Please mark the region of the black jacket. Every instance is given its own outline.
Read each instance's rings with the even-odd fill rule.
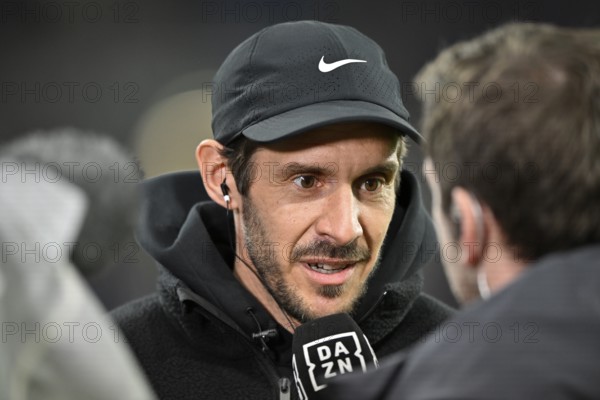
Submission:
[[[347,375],[326,389],[328,400],[356,398],[367,400],[387,400],[398,399],[421,400],[545,399],[552,400],[585,399],[600,399],[600,245],[550,255],[530,267],[528,272],[487,301],[478,303],[438,326],[422,345],[406,356],[400,353],[382,361],[380,369],[371,374],[356,376]]]
[[[159,397],[163,399],[273,399],[296,398],[297,393],[292,380],[291,361],[292,335],[276,323],[257,300],[232,275],[233,256],[227,230],[226,211],[207,198],[198,172],[169,174],[145,182],[145,199],[142,209],[142,221],[138,237],[141,244],[158,262],[161,270],[157,293],[125,305],[112,313],[138,357]],[[402,173],[402,182],[395,211],[385,243],[381,261],[354,316],[380,357],[407,347],[429,332],[449,315],[450,309],[421,292],[422,280],[421,268],[435,255],[435,234],[429,217],[423,208],[416,179],[406,171]],[[266,337],[256,334],[273,328],[276,332]]]

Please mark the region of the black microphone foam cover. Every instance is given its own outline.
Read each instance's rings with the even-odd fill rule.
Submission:
[[[334,314],[329,316],[309,321],[296,329],[293,339],[293,362],[294,377],[299,394],[301,400],[309,399],[326,398],[324,390],[331,380],[346,373],[357,372],[363,373],[377,368],[378,364],[375,354],[367,339],[355,321],[347,314]]]

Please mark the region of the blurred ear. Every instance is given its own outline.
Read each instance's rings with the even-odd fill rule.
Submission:
[[[226,208],[227,207],[221,185],[224,181],[228,188],[228,193],[230,197],[229,209],[233,210],[238,208],[240,197],[233,176],[227,167],[226,158],[220,154],[223,149],[223,145],[212,139],[206,139],[199,144],[196,150],[196,158],[206,191],[213,201]]]
[[[462,250],[467,256],[467,266],[476,267],[481,261],[483,254],[485,235],[485,229],[481,206],[476,198],[468,191],[460,187],[456,187],[451,191],[452,201],[451,220],[457,226],[456,233],[456,239],[460,245]]]

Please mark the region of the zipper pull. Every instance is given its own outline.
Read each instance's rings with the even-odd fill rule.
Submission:
[[[360,324],[366,320],[374,311],[379,305],[383,300],[388,293],[388,290],[385,290],[380,296],[376,302],[361,318],[357,323]]]
[[[280,378],[278,382],[279,386],[279,400],[290,400],[291,398],[291,392],[290,381],[288,378],[284,377]]]

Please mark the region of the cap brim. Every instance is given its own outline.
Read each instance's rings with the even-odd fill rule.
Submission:
[[[257,142],[270,142],[335,123],[354,122],[371,122],[384,124],[398,129],[399,133],[409,137],[419,144],[424,141],[421,135],[407,121],[388,109],[379,105],[363,101],[338,100],[311,104],[300,108],[293,109],[259,122],[244,129],[242,135]]]

